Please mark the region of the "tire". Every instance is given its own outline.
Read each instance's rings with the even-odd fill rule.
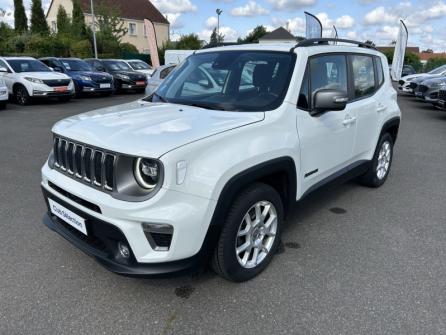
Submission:
[[[63,102],[64,103],[69,102],[72,98],[72,96],[61,96],[63,97],[58,97],[59,102]]]
[[[103,92],[99,94],[101,95],[99,96],[103,97],[107,97],[111,96],[113,92]]]
[[[29,105],[31,101],[31,97],[30,97],[28,92],[26,88],[22,85],[19,85],[14,88],[14,98],[17,103],[22,106],[24,106]]]
[[[364,175],[359,178],[360,183],[365,186],[377,188],[384,184],[390,172],[393,156],[393,146],[394,144],[392,136],[388,133],[384,133],[380,138],[373,157],[369,170]]]
[[[275,189],[268,185],[261,183],[256,183],[251,186],[240,193],[233,202],[230,208],[220,235],[212,260],[212,267],[217,274],[231,281],[240,282],[249,280],[261,273],[267,266],[276,252],[280,242],[280,237],[283,219],[283,207],[281,198]],[[258,204],[260,207],[260,212],[264,212],[269,204],[270,209],[265,218],[264,222],[266,225],[271,221],[269,228],[262,227],[261,222],[256,223],[258,216],[255,211]],[[249,228],[247,222],[248,218],[252,223]],[[254,260],[256,253],[255,249],[257,249],[257,255],[255,263]],[[237,247],[243,251],[237,252]],[[266,247],[261,251],[260,246]],[[276,220],[270,218],[276,216]],[[248,245],[247,249],[242,247]]]

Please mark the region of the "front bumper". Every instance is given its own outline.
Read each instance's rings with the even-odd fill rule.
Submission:
[[[93,81],[89,81],[77,80],[76,83],[76,91],[84,93],[99,93],[112,92],[113,90],[113,83],[111,82],[98,83]],[[105,85],[109,85],[109,87],[101,87],[101,84]]]
[[[117,252],[116,244],[109,244],[111,247],[105,255],[94,252],[89,247],[82,244],[83,233],[69,235],[66,231],[66,227],[61,227],[60,220],[50,215],[45,221],[48,226],[72,242],[88,254],[92,255],[110,270],[118,273],[132,275],[146,275],[178,272],[194,266],[198,262],[204,258],[199,255],[208,253],[205,241],[208,236],[209,227],[216,201],[201,198],[162,188],[153,198],[143,202],[128,202],[112,198],[111,196],[70,178],[50,168],[46,163],[42,170],[42,186],[45,198],[51,198],[86,220],[87,230],[93,226],[93,236],[98,237],[94,230],[97,225],[111,227],[111,229],[119,232],[120,240],[128,246],[132,255],[132,262],[128,263],[119,262],[114,258]],[[144,233],[142,226],[142,222],[166,224],[173,226],[173,233],[169,250],[165,251],[158,251],[153,248]],[[62,191],[69,191],[68,195]]]
[[[0,101],[7,101],[9,97],[8,91],[6,87],[4,88],[0,88]]]
[[[68,86],[60,86],[65,88],[65,90],[61,90],[61,88],[47,86],[49,85],[34,83],[26,83],[30,96],[37,98],[43,98],[71,96],[74,95],[74,85],[72,80]]]

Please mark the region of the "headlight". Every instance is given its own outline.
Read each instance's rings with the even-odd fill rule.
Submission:
[[[92,80],[91,77],[82,75],[80,75],[76,78],[84,81],[90,81]]]
[[[431,86],[435,88],[442,87],[446,86],[446,82],[438,82],[440,83],[436,83]]]
[[[134,175],[136,180],[140,187],[150,192],[154,190],[158,184],[160,180],[162,166],[161,168],[160,163],[152,159],[140,158],[136,158],[134,165]]]
[[[117,74],[117,77],[121,79],[128,80],[130,80],[130,77],[126,75],[121,74]]]
[[[41,79],[30,77],[25,77],[25,79],[29,81],[34,83],[43,84],[43,81]]]

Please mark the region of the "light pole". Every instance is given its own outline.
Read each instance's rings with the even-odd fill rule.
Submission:
[[[93,0],[90,0],[91,4],[91,7],[92,23],[93,41],[94,45],[94,52],[96,60],[98,58],[97,49],[96,37],[95,26],[95,20],[93,4]]]
[[[218,22],[217,23],[217,44],[221,43],[220,42],[220,35],[219,31],[220,25],[220,15],[222,14],[223,10],[219,9],[218,7],[216,10],[217,18]]]

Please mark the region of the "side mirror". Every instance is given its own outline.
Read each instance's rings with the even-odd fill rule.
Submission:
[[[207,88],[211,88],[212,87],[210,81],[206,79],[202,79],[204,80],[199,80],[198,83],[201,87]]]
[[[6,72],[7,74],[8,70],[8,69],[4,67],[0,67],[0,72]]]
[[[106,72],[106,71],[105,67],[101,66],[97,66],[96,69],[97,71],[102,72]]]
[[[348,96],[347,92],[339,90],[329,89],[323,89],[315,93],[313,103],[313,110],[310,114],[314,115],[330,111],[340,111],[345,109],[348,102]]]
[[[57,66],[56,66],[52,69],[56,72],[63,72],[63,69],[61,67]]]

